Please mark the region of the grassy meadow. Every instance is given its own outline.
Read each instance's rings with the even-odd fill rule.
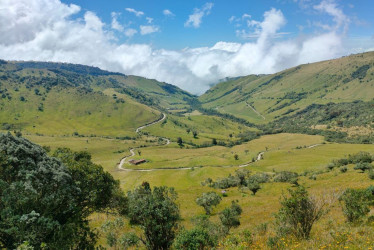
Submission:
[[[188,228],[192,227],[191,218],[204,213],[203,209],[195,203],[196,198],[206,191],[215,191],[220,193],[220,189],[214,189],[200,184],[207,178],[217,179],[226,177],[230,174],[234,175],[239,165],[248,161],[260,152],[265,152],[262,160],[251,164],[245,168],[251,171],[272,173],[286,170],[301,173],[311,172],[311,174],[299,177],[299,183],[306,186],[312,195],[331,197],[339,195],[346,187],[361,188],[374,184],[366,174],[353,169],[353,165],[349,165],[347,173],[342,173],[337,169],[330,172],[324,172],[328,163],[339,158],[362,151],[374,153],[374,145],[356,145],[346,144],[324,143],[322,136],[312,136],[297,134],[279,134],[265,136],[247,143],[230,148],[216,147],[192,149],[181,148],[174,143],[167,146],[155,146],[155,143],[148,143],[144,141],[120,140],[100,138],[56,137],[25,135],[28,139],[41,145],[47,145],[53,148],[64,146],[77,150],[86,150],[92,154],[94,162],[100,164],[116,178],[120,180],[121,186],[125,191],[132,189],[144,181],[148,181],[153,186],[164,185],[174,187],[178,193],[178,200],[183,220],[181,224]],[[243,210],[240,227],[233,230],[234,235],[247,229],[255,234],[252,247],[259,249],[267,247],[267,238],[275,234],[272,228],[273,215],[280,208],[279,199],[292,184],[286,183],[264,183],[260,191],[254,196],[247,190],[240,190],[236,187],[226,189],[228,196],[223,198],[221,204],[213,210],[212,221],[218,221],[218,213],[234,200],[238,200]],[[365,239],[359,232],[365,231],[365,235],[374,235],[373,227],[368,226],[357,228],[345,223],[338,201],[333,198],[333,203],[328,213],[313,228],[311,240],[300,242],[290,238],[281,242],[285,248],[300,248],[304,249],[319,248],[332,244],[330,249],[338,249],[339,244],[331,233],[348,234],[352,231],[350,247],[358,248],[374,243]],[[147,172],[129,171],[120,171],[116,167],[121,157],[129,154],[128,149],[146,144],[150,147],[141,148],[143,158],[149,159],[150,163],[138,166],[138,168],[149,168],[191,166],[195,163],[202,166],[191,169],[182,169],[156,170]],[[103,214],[92,215],[92,225],[96,227],[111,217]],[[265,233],[259,233],[265,222],[268,228]],[[320,171],[315,180],[309,178],[312,173]],[[239,160],[234,160],[231,151],[239,154]],[[222,249],[232,248],[227,245],[221,245]],[[222,154],[227,154],[229,158],[222,158]],[[100,243],[105,245],[105,240],[101,238]],[[224,165],[234,165],[231,167],[219,167]],[[126,230],[134,230],[128,226]]]

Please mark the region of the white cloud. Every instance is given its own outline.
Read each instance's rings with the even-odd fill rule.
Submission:
[[[141,25],[140,28],[140,33],[143,35],[154,33],[159,31],[159,27],[154,25]]]
[[[211,9],[212,9],[214,4],[212,3],[207,3],[200,9],[196,8],[195,10],[194,8],[193,14],[189,15],[189,17],[187,21],[184,23],[185,27],[190,27],[199,28],[201,24],[202,20],[203,17],[210,14]]]
[[[124,27],[119,23],[117,19],[120,14],[121,13],[112,12],[111,15],[112,19],[111,26],[112,29],[122,32],[124,31]]]
[[[124,33],[127,37],[131,37],[135,35],[138,31],[137,30],[132,28],[129,28],[125,30]]]
[[[126,8],[125,10],[136,15],[138,17],[142,16],[143,14],[144,16],[144,12],[135,10],[136,9],[130,8]]]
[[[153,18],[147,17],[146,16],[147,23],[150,24],[153,22]]]
[[[83,12],[83,18],[72,16],[81,10],[77,5],[66,5],[57,0],[0,0],[0,23],[5,25],[0,25],[0,58],[10,60],[28,60],[69,62],[96,66],[103,69],[151,78],[174,84],[193,93],[201,93],[208,89],[210,85],[223,78],[255,74],[273,73],[298,64],[312,62],[329,59],[353,52],[353,44],[347,51],[344,42],[344,35],[339,29],[326,31],[308,36],[298,37],[285,40],[279,40],[273,39],[275,35],[281,33],[281,29],[286,21],[281,11],[273,9],[266,12],[262,21],[251,20],[248,32],[257,36],[253,41],[244,43],[230,43],[222,41],[210,47],[194,48],[175,51],[160,49],[155,49],[146,44],[135,44],[125,43],[119,44],[112,33],[106,29],[106,25],[92,12]],[[139,31],[132,29],[125,29],[124,33],[130,37]],[[143,34],[156,29],[149,25],[140,30]],[[372,48],[372,42],[362,43],[362,50]]]
[[[163,14],[166,16],[175,16],[175,14],[173,14],[170,10],[166,9],[164,11],[163,9]]]
[[[350,19],[344,14],[342,10],[338,8],[337,4],[332,0],[324,0],[318,5],[314,6],[314,10],[315,9],[321,12],[324,12],[333,17],[333,21],[335,22],[335,26],[333,27],[329,27],[329,29],[334,30],[338,29],[343,28],[344,32],[346,32],[348,28],[350,21]],[[324,25],[325,30],[326,29],[327,25]]]

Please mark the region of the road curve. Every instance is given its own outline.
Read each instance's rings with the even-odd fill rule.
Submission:
[[[118,165],[118,167],[120,170],[124,170],[128,171],[130,169],[123,168],[123,166],[128,158],[135,156],[135,152],[133,151],[137,148],[131,148],[130,151],[131,155],[123,157]],[[166,114],[164,113],[162,113],[163,116],[159,119],[151,123],[141,126],[136,129],[136,133],[138,133],[139,134],[141,130],[145,128],[158,123],[161,122],[166,119]],[[167,143],[163,144],[166,145],[170,144],[170,140],[166,138],[160,137],[161,138]],[[145,169],[144,171],[146,171]]]

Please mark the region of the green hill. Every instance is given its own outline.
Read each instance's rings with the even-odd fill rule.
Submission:
[[[266,123],[282,116],[294,114],[298,111],[302,110],[312,104],[320,104],[348,102],[352,102],[356,100],[369,101],[373,99],[374,95],[374,52],[366,53],[348,56],[338,59],[309,64],[302,65],[271,75],[252,75],[221,83],[209,90],[199,98],[203,108],[214,109],[222,113],[228,113],[247,120],[254,123]]]
[[[78,65],[72,65],[45,63],[14,63],[1,61],[0,70],[0,123],[3,130],[18,129],[33,133],[56,135],[75,135],[135,136],[135,131],[137,127],[159,118],[161,113],[152,106],[157,106],[156,101],[150,96],[143,94],[140,90],[128,87],[119,83],[113,77],[127,78],[127,76],[119,74],[114,74],[95,68]]]

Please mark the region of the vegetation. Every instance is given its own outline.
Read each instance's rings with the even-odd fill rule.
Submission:
[[[77,153],[75,159],[71,159],[67,167],[55,158],[50,158],[42,148],[20,137],[14,137],[9,134],[0,134],[1,166],[0,171],[0,198],[1,202],[0,209],[0,246],[8,248],[14,248],[26,241],[32,246],[38,248],[44,247],[53,248],[89,248],[95,246],[96,236],[88,225],[88,216],[94,212],[109,208],[116,196],[121,200],[118,183],[107,173],[103,171],[101,167],[91,163],[89,153]],[[92,166],[96,168],[94,172],[85,172]]]
[[[220,202],[221,201],[221,197],[215,192],[209,192],[207,193],[203,193],[202,196],[201,196],[196,199],[196,203],[204,208],[206,214],[209,215],[211,214],[213,207],[213,206],[217,206]]]
[[[276,215],[278,230],[280,234],[285,234],[290,233],[299,238],[306,239],[310,237],[310,233],[312,229],[314,223],[319,220],[324,213],[324,204],[319,202],[313,198],[310,198],[307,191],[303,186],[300,186],[294,190],[290,189],[288,190],[290,197],[283,196],[281,203],[281,207],[279,211]]]

